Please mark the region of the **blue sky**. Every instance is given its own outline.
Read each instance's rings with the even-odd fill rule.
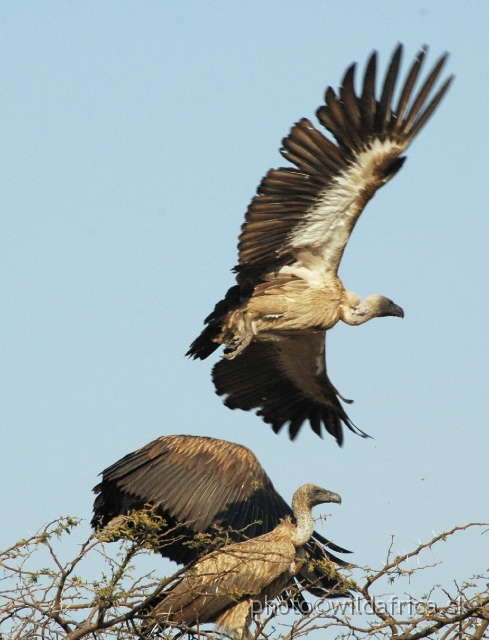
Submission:
[[[357,563],[380,566],[392,533],[401,550],[457,524],[487,519],[488,453],[487,255],[489,230],[487,196],[489,96],[489,12],[485,3],[400,2],[28,2],[15,1],[0,4],[1,113],[0,310],[0,404],[2,489],[0,547],[5,547],[61,514],[89,518],[97,473],[122,456],[163,434],[190,433],[224,438],[250,446],[287,500],[303,482],[315,482],[340,493],[344,501],[321,531],[354,552]],[[405,319],[383,318],[361,327],[338,326],[327,335],[328,369],[333,382],[344,396],[356,399],[348,412],[357,426],[374,437],[366,441],[347,432],[343,449],[305,429],[295,443],[275,434],[253,414],[227,410],[214,393],[210,377],[212,358],[200,364],[183,358],[203,319],[232,283],[239,224],[259,181],[268,168],[285,165],[277,150],[283,137],[299,117],[313,118],[327,85],[338,86],[345,68],[356,59],[362,68],[372,49],[378,49],[383,69],[398,41],[405,43],[404,70],[422,44],[430,45],[429,67],[445,49],[451,53],[447,69],[458,77],[436,113],[408,151],[404,169],[369,204],[351,238],[339,272],[346,286],[359,294],[384,293],[405,309]],[[487,567],[487,535],[465,534],[449,546],[434,581],[460,579]]]

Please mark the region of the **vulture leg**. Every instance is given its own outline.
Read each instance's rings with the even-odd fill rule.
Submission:
[[[255,335],[253,330],[252,321],[252,316],[248,313],[244,313],[242,316],[244,326],[242,331],[236,332],[233,337],[226,345],[224,356],[227,359],[233,359],[243,351],[251,342]]]

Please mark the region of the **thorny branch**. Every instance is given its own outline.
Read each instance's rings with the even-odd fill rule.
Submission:
[[[92,536],[80,545],[73,560],[63,561],[68,545],[67,537],[81,524],[79,520],[67,517],[50,523],[39,532],[0,553],[0,640],[24,640],[38,638],[49,640],[75,640],[86,637],[101,639],[180,638],[216,638],[212,625],[196,629],[161,625],[158,629],[148,627],[151,609],[190,565],[167,577],[156,576],[154,570],[147,573],[137,571],[138,558],[176,540],[177,532],[164,527],[165,523],[152,516],[135,514],[122,527],[102,535]],[[257,614],[250,638],[255,640],[294,639],[310,636],[323,639],[325,631],[329,630],[328,637],[346,640],[421,640],[425,638],[440,640],[489,640],[489,568],[461,585],[455,584],[454,594],[445,587],[433,587],[429,593],[417,598],[410,595],[405,603],[409,611],[386,606],[386,594],[374,594],[372,590],[401,578],[411,579],[418,570],[436,570],[436,563],[421,563],[423,552],[450,538],[471,528],[486,533],[487,523],[470,523],[436,536],[401,556],[394,556],[392,540],[382,569],[353,568],[344,578],[352,594],[351,599],[315,599],[308,613],[282,615],[285,608],[298,593],[289,591],[282,602],[274,602]],[[206,538],[198,537],[192,544],[206,553],[227,540],[225,532],[216,531],[216,536]],[[416,568],[406,568],[406,561],[413,558],[419,559]],[[97,578],[82,576],[96,565]],[[122,537],[126,540],[107,544]],[[434,604],[436,598],[445,604]]]

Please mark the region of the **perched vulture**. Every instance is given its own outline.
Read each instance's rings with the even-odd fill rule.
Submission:
[[[186,564],[197,559],[199,555],[198,549],[188,544],[199,533],[216,534],[216,526],[229,531],[229,536],[237,542],[267,534],[274,530],[282,520],[292,516],[292,510],[278,493],[254,454],[244,446],[208,437],[183,435],[161,437],[123,458],[102,472],[102,482],[93,489],[96,494],[92,526],[97,529],[118,525],[128,513],[141,509],[148,505],[154,507],[156,514],[163,517],[171,534],[161,545],[160,554],[178,563]],[[296,579],[311,593],[317,596],[339,597],[349,595],[333,572],[304,566]],[[339,553],[351,553],[326,539],[316,532],[312,532],[312,538],[303,546],[312,561],[331,561],[340,566],[350,564],[332,554],[330,550]]]
[[[363,299],[346,289],[338,276],[338,268],[348,240],[361,213],[376,191],[393,177],[405,162],[404,152],[435,110],[454,77],[449,77],[431,98],[431,91],[442,70],[448,54],[441,57],[416,93],[414,89],[427,49],[419,51],[394,101],[395,86],[398,78],[402,49],[401,44],[394,50],[378,100],[375,94],[377,70],[377,52],[372,54],[367,64],[360,95],[355,94],[355,63],[347,69],[337,96],[331,86],[326,89],[325,102],[316,112],[319,122],[335,137],[336,143],[316,129],[308,119],[301,119],[283,140],[282,155],[296,166],[270,170],[263,179],[248,209],[239,239],[239,263],[236,268],[237,282],[204,321],[207,326],[190,347],[187,355],[204,360],[223,343],[224,359],[214,366],[213,377],[217,393],[226,396],[225,403],[229,408],[254,409],[277,433],[288,422],[290,439],[294,439],[306,419],[317,436],[322,434],[322,426],[342,445],[343,437],[342,424],[361,435],[367,435],[354,427],[338,399],[343,399],[327,377],[325,358],[325,332],[340,320],[351,325],[359,325],[375,317],[392,316],[403,317],[403,310],[388,298],[375,294]]]
[[[161,623],[169,622],[190,627],[203,623],[215,623],[218,631],[235,638],[250,638],[248,628],[253,613],[278,596],[300,570],[305,560],[305,545],[313,534],[314,522],[312,515],[312,506],[324,503],[341,503],[341,496],[311,484],[305,484],[296,491],[291,502],[296,525],[288,516],[271,531],[251,540],[235,543],[213,552],[200,559],[183,578],[154,609],[151,616]]]

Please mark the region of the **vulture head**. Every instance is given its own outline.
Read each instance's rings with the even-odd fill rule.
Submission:
[[[404,318],[404,312],[402,308],[396,304],[391,299],[379,294],[373,294],[360,301],[356,295],[350,293],[350,308],[344,309],[343,319],[347,324],[354,325],[359,325],[368,321],[373,318],[379,317],[394,316]],[[351,302],[358,300],[356,304]]]
[[[310,511],[314,506],[325,503],[336,503],[341,504],[341,497],[336,493],[322,488],[317,485],[310,483],[303,485],[295,492],[292,501],[292,507],[295,515],[297,518],[297,511]]]
[[[402,308],[394,303],[393,301],[386,297],[378,294],[375,294],[367,297],[364,301],[374,313],[371,317],[377,317],[394,316],[404,318],[404,312]]]
[[[296,521],[295,534],[292,540],[293,544],[297,547],[304,545],[310,538],[314,529],[314,520],[312,516],[312,508],[317,505],[325,503],[341,503],[341,497],[335,493],[324,489],[314,484],[309,483],[301,486],[295,493],[292,499],[292,507],[294,516]]]

